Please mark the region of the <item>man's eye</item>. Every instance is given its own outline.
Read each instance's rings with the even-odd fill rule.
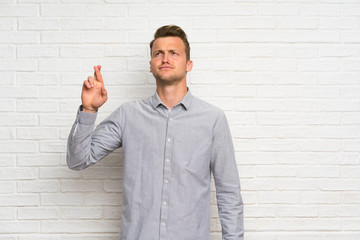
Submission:
[[[157,52],[156,51],[155,56],[160,56],[161,54],[161,52]]]

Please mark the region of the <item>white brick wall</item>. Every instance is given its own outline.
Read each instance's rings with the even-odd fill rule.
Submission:
[[[121,151],[117,151],[98,164],[81,172],[72,171],[67,168],[65,160],[66,140],[80,101],[81,84],[92,71],[92,65],[101,64],[110,99],[99,113],[98,123],[121,103],[134,99],[141,99],[153,94],[155,85],[149,70],[148,43],[157,27],[167,24],[179,24],[188,33],[191,44],[194,69],[189,75],[189,86],[194,94],[226,110],[233,136],[245,207],[246,240],[360,240],[360,0],[179,0],[175,1],[141,0],[1,0],[0,5],[0,240],[117,240],[120,228],[121,194]],[[212,193],[211,228],[213,240],[221,239],[221,227],[218,219],[215,197]]]

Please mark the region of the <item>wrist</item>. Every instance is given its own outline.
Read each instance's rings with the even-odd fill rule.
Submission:
[[[86,107],[82,105],[81,104],[80,110],[86,112],[91,113],[95,113],[99,110],[98,109],[90,108]]]

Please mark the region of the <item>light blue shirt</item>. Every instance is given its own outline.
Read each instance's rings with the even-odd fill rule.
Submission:
[[[195,97],[188,91],[183,99],[169,111],[161,101],[157,93],[145,100],[134,101],[123,104],[93,130],[97,114],[78,111],[77,117],[68,139],[67,160],[68,166],[72,169],[81,170],[97,162],[119,147],[123,147],[124,159],[124,178],[123,195],[121,240],[210,240],[210,194],[211,172],[214,178],[218,208],[222,229],[223,240],[243,240],[243,205],[240,193],[240,182],[234,155],[234,149],[228,124],[224,112],[217,108]]]

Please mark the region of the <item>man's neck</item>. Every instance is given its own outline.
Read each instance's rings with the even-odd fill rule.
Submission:
[[[157,92],[162,102],[170,109],[171,109],[182,100],[181,99],[185,96],[187,92],[187,88],[186,81],[183,82],[176,85],[170,85],[162,86],[158,84],[157,85]]]

